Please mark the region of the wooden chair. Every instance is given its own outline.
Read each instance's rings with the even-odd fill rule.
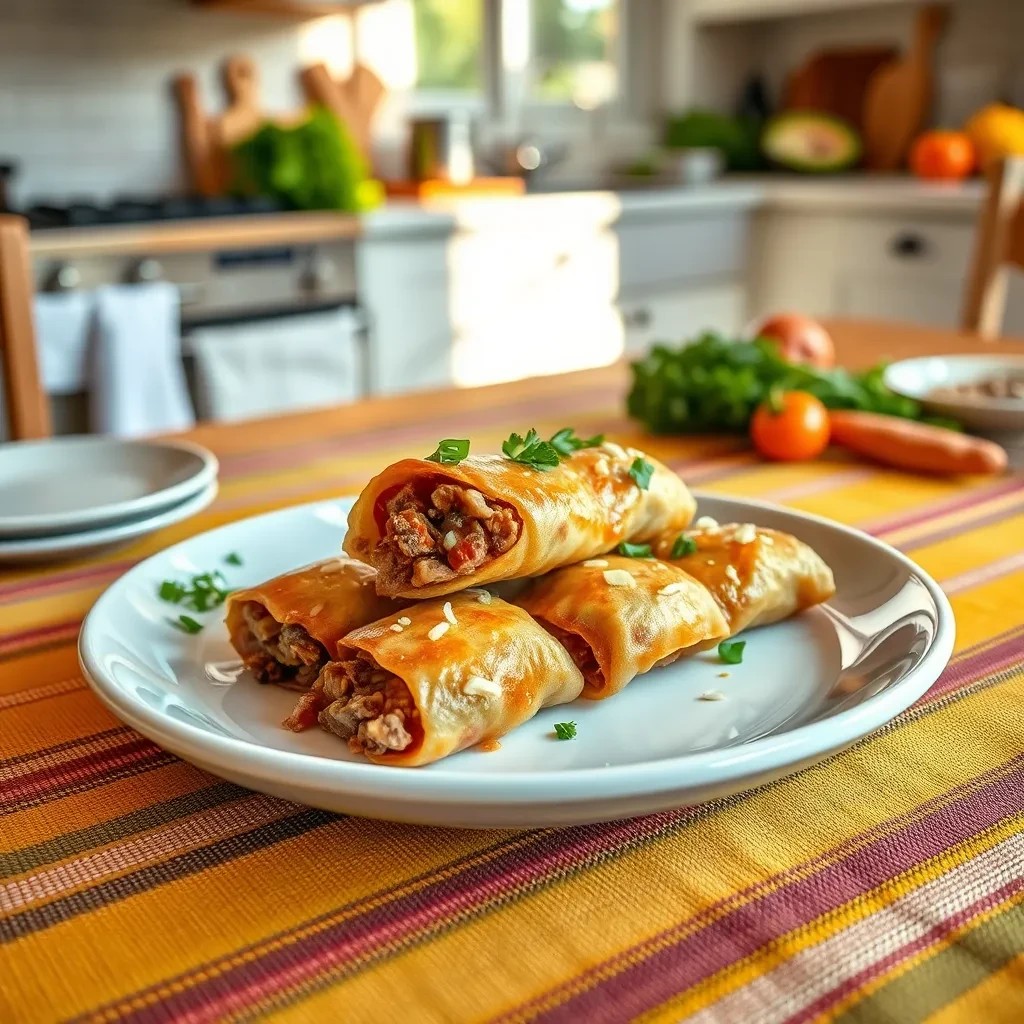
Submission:
[[[962,324],[964,330],[979,334],[984,340],[995,340],[1000,334],[1006,305],[1008,278],[1011,267],[1024,271],[1024,157],[1013,157],[1000,162],[989,175],[989,192],[980,217]]]
[[[0,368],[3,378],[5,403],[11,439],[18,440],[49,437],[52,432],[48,400],[42,386],[38,365],[33,313],[33,289],[27,222],[19,216],[0,214]]]

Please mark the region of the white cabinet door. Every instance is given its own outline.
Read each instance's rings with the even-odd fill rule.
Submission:
[[[743,329],[745,313],[745,289],[741,284],[726,282],[673,287],[641,296],[623,297],[620,302],[626,353],[630,355],[643,354],[653,343],[662,342],[674,345],[691,340],[704,331],[711,330],[733,337]]]
[[[405,236],[378,240],[370,238],[359,244],[357,260],[360,301],[367,317],[369,336],[369,381],[371,393],[400,393],[412,390],[450,385],[452,381],[451,355],[452,339],[447,261],[447,237],[426,239]]]

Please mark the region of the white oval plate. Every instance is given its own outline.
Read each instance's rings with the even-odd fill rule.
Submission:
[[[77,436],[0,445],[0,478],[4,485],[0,511],[0,538],[37,537],[91,530],[130,519],[135,520],[178,504],[208,488],[218,475],[218,461],[211,451],[184,441],[130,441],[107,437]]]
[[[40,537],[24,537],[12,540],[0,540],[0,563],[12,564],[46,562],[82,557],[117,547],[190,517],[205,509],[218,494],[218,482],[214,480],[200,492],[168,508],[95,529]]]
[[[925,356],[891,363],[884,371],[884,383],[894,392],[919,401],[930,412],[959,420],[967,429],[993,433],[1024,433],[1024,400],[1013,399],[955,398],[931,398],[931,394],[936,388],[966,384],[1002,374],[1024,375],[1024,355],[1002,355],[994,352],[990,355]]]
[[[176,545],[126,572],[97,602],[83,626],[78,649],[83,671],[101,700],[119,717],[160,745],[211,772],[256,790],[335,811],[434,825],[476,827],[528,827],[576,824],[653,812],[735,792],[794,771],[852,743],[912,704],[935,681],[951,655],[954,637],[953,612],[938,586],[906,557],[874,539],[826,520],[754,502],[701,495],[699,511],[722,521],[750,521],[793,533],[813,545],[834,568],[838,590],[830,606],[749,634],[743,664],[724,667],[712,651],[640,677],[614,699],[549,708],[504,738],[497,752],[465,751],[423,769],[370,765],[320,729],[296,735],[280,726],[296,696],[243,675],[231,684],[216,681],[233,656],[218,612],[204,616],[204,632],[190,637],[167,624],[175,609],[155,596],[161,581],[219,568],[233,585],[250,584],[339,551],[350,501],[328,502],[291,508],[224,526]],[[554,722],[576,721],[577,739],[559,742],[553,735]],[[708,690],[720,690],[726,699],[712,702],[698,699]],[[223,561],[233,551],[244,560],[236,569]]]

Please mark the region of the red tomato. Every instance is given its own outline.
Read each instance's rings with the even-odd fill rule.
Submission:
[[[835,365],[835,349],[831,337],[821,324],[811,318],[795,313],[783,313],[764,318],[754,329],[753,336],[767,338],[776,342],[783,358],[792,363],[802,363],[825,369]]]
[[[775,395],[758,407],[751,422],[750,436],[758,452],[768,458],[783,461],[799,461],[813,458],[820,454],[828,444],[830,431],[828,410],[818,399],[806,392],[794,391]]]
[[[971,174],[976,164],[976,153],[972,141],[965,133],[953,131],[928,131],[919,136],[913,145],[910,155],[910,168],[920,178],[936,180],[960,180]]]

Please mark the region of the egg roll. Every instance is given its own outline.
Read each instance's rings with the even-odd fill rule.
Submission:
[[[695,511],[695,502],[679,475],[643,453],[608,443],[578,451],[546,471],[497,455],[472,456],[457,464],[442,464],[422,459],[407,459],[391,465],[368,483],[350,512],[344,551],[372,565],[378,570],[377,589],[382,595],[423,598],[445,595],[473,585],[536,575],[609,551],[623,540],[646,541],[688,525]],[[639,483],[630,472],[639,459],[651,467],[649,481],[642,472]]]
[[[835,593],[832,570],[812,548],[789,534],[748,524],[706,524],[698,519],[698,527],[684,534],[697,548],[691,553],[672,559],[679,535],[664,537],[654,545],[655,554],[670,560],[671,564],[684,570],[709,589],[728,621],[730,635],[755,627],[774,623],[827,600]]]
[[[350,558],[333,557],[276,577],[258,585],[234,591],[227,599],[226,624],[232,645],[257,682],[278,684],[291,689],[304,690],[311,686],[341,638],[353,630],[402,608],[404,604],[377,595],[374,569]]]
[[[564,648],[523,610],[490,594],[471,590],[450,597],[414,603],[402,612],[350,632],[339,644],[335,658],[325,665],[311,690],[302,696],[285,725],[297,732],[316,724],[347,742],[349,749],[383,765],[422,766],[480,742],[493,741],[534,716],[541,708],[574,700],[583,689],[583,677]]]
[[[632,558],[610,555],[554,571],[537,580],[515,600],[565,646],[585,678],[584,697],[598,699],[614,695],[637,676],[657,666],[669,664],[696,645],[728,636],[729,625],[710,591],[681,568],[650,558]]]

